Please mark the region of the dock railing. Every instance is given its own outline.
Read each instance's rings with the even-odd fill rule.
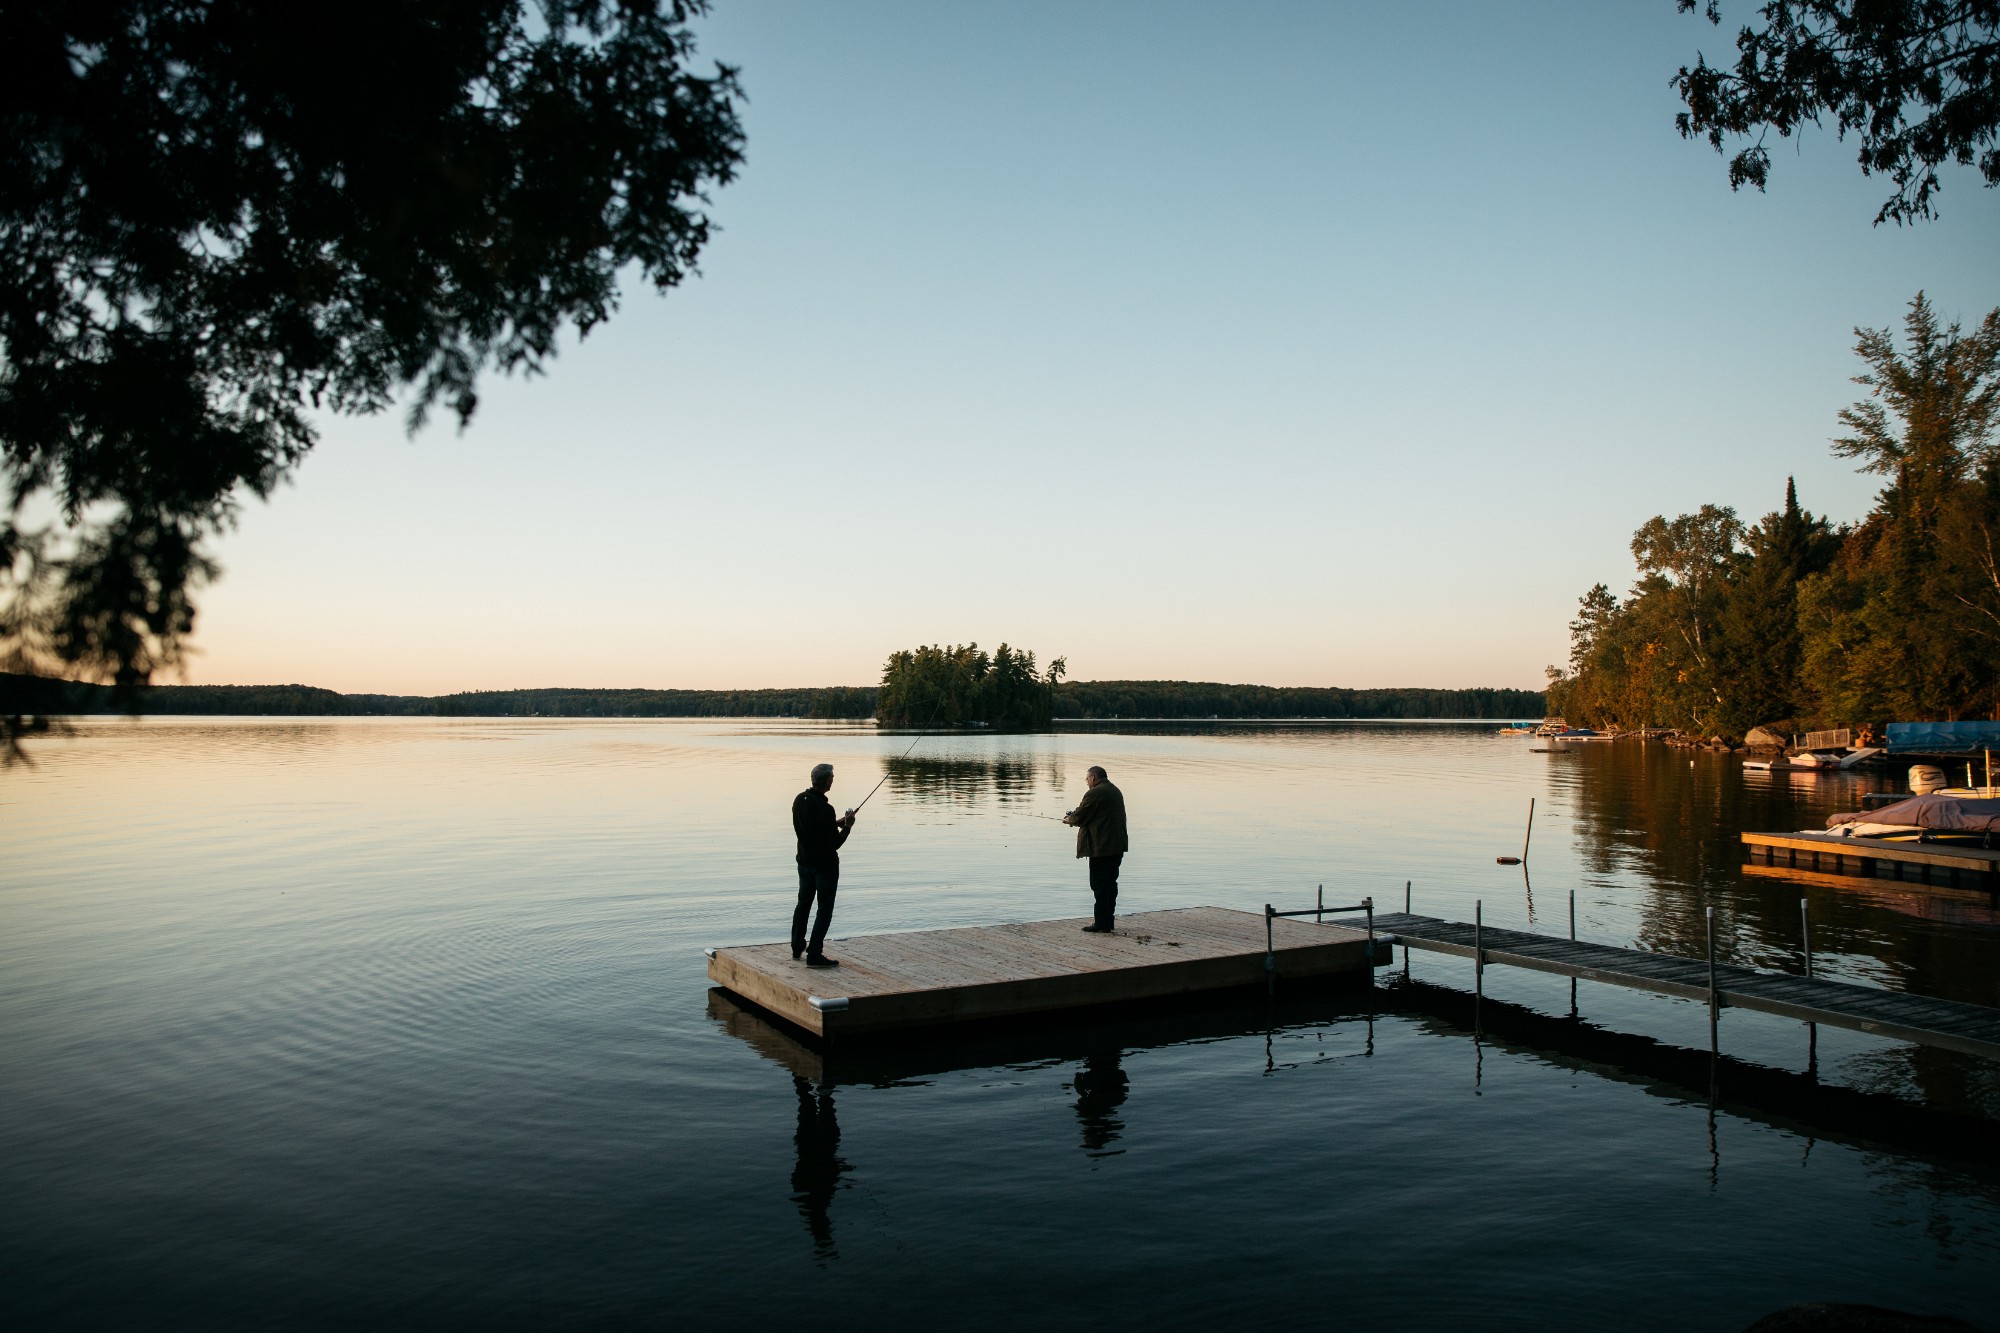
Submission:
[[[1278,918],[1309,917],[1322,922],[1327,913],[1340,914],[1358,912],[1366,912],[1367,949],[1366,960],[1367,974],[1372,986],[1376,952],[1372,896],[1363,898],[1360,903],[1347,906],[1329,906],[1324,903],[1324,889],[1322,884],[1317,891],[1315,908],[1279,911],[1270,903],[1265,904],[1267,947],[1265,962],[1267,994],[1275,992],[1276,958],[1273,925]]]

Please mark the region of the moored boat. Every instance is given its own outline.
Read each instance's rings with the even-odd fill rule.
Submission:
[[[1854,767],[1884,753],[1882,747],[1865,747],[1857,749],[1842,747],[1829,747],[1802,750],[1787,756],[1788,766],[1799,768],[1830,769],[1845,769]]]
[[[1832,814],[1825,820],[1825,831],[1850,838],[1877,841],[1899,841],[1973,843],[1986,848],[1992,847],[1995,834],[2000,832],[2000,800],[1989,796],[1959,795],[1938,791],[1909,797],[1894,804],[1863,811]]]

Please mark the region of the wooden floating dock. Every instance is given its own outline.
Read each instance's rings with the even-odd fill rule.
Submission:
[[[2000,1009],[1880,990],[1825,979],[1769,973],[1719,963],[1715,969],[1717,1000],[1721,1006],[1752,1010],[2000,1060]],[[1406,947],[1470,958],[1475,957],[1475,932],[1486,964],[1504,964],[1706,1002],[1710,997],[1707,961],[1395,912],[1375,916],[1376,930],[1391,934]]]
[[[1120,916],[1115,934],[1085,934],[1081,918],[854,937],[832,943],[841,967],[810,969],[782,943],[708,949],[710,979],[728,991],[822,1038],[1030,1015],[1075,1008],[1266,985],[1266,920],[1263,914],[1202,906]],[[1269,924],[1277,973],[1288,982],[1371,974],[1367,932],[1347,926],[1281,919]]]
[[[1813,832],[1773,833],[1744,832],[1740,836],[1750,863],[1772,866],[1981,890],[2000,893],[2000,850],[1947,842],[1884,841]]]

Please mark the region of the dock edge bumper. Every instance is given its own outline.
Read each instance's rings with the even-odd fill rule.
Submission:
[[[821,1012],[838,1012],[847,1009],[849,1005],[849,997],[831,997],[809,996],[808,1001],[812,1008]]]

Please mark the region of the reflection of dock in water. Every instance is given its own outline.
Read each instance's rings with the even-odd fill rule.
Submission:
[[[1024,1017],[1099,1006],[1263,987],[1267,984],[1267,928],[1277,975],[1289,984],[1349,979],[1363,985],[1369,973],[1367,934],[1361,929],[1286,919],[1270,922],[1261,914],[1202,906],[1121,916],[1115,934],[1085,934],[1082,918],[855,937],[836,942],[842,967],[810,969],[783,943],[710,949],[709,978],[727,990],[821,1038]]]
[[[1241,1037],[1269,1038],[1282,1033],[1324,1033],[1350,1023],[1356,1028],[1353,1041],[1319,1053],[1362,1056],[1372,1051],[1372,1024],[1385,992],[1379,989],[1296,994],[1267,1001],[1261,989],[1246,994],[1239,1003],[1220,1005],[1192,1000],[1093,1013],[1075,1023],[1000,1025],[978,1029],[927,1029],[898,1034],[894,1040],[827,1044],[718,987],[707,991],[707,1014],[723,1031],[794,1077],[843,1086],[889,1087],[968,1070],[1076,1065],[1080,1069],[1105,1068],[1104,1055]]]
[[[1874,1150],[1886,1144],[1908,1151],[1986,1163],[2000,1162],[2000,1139],[1993,1120],[1972,1110],[1951,1110],[1884,1091],[1823,1081],[1814,1066],[1800,1072],[1603,1027],[1582,1018],[1549,1015],[1527,1006],[1484,998],[1422,980],[1396,980],[1376,994],[1386,1012],[1410,1013],[1423,1029],[1439,1036],[1480,1036],[1487,1043],[1593,1076],[1640,1087],[1653,1096],[1694,1104],[1707,1097],[1714,1108],[1812,1139],[1825,1138]]]
[[[843,1087],[897,1088],[960,1071],[983,1069],[1043,1070],[1053,1079],[1067,1066],[1074,1118],[1063,1127],[1089,1158],[1106,1158],[1126,1151],[1123,1107],[1134,1089],[1124,1061],[1128,1053],[1220,1039],[1262,1036],[1264,1071],[1273,1070],[1272,1042],[1283,1034],[1311,1034],[1319,1040],[1299,1042],[1311,1054],[1284,1067],[1373,1056],[1375,1002],[1383,992],[1368,990],[1257,998],[1222,1008],[1209,1004],[1164,1002],[1114,1017],[1103,1010],[1089,1021],[1058,1026],[1004,1025],[969,1032],[962,1028],[914,1030],[889,1041],[826,1044],[718,987],[708,991],[707,1015],[720,1029],[790,1075],[797,1111],[790,1197],[810,1235],[815,1255],[821,1263],[839,1258],[834,1213],[841,1193],[855,1186],[858,1169],[842,1150],[835,1098]]]
[[[1338,1060],[1375,1058],[1377,1019],[1396,1015],[1435,1036],[1474,1039],[1483,1025],[1486,1042],[1579,1072],[1641,1087],[1650,1094],[1682,1103],[1718,1097],[1721,1110],[1791,1132],[1864,1146],[1896,1145],[1904,1149],[1981,1162],[2000,1161],[1993,1121],[1975,1112],[1947,1110],[1885,1092],[1823,1081],[1816,1070],[1795,1071],[1598,1026],[1585,1018],[1555,1016],[1489,997],[1477,1006],[1473,994],[1433,983],[1392,978],[1386,987],[1279,999],[1122,1017],[1085,1025],[997,1030],[967,1038],[962,1032],[912,1033],[898,1041],[825,1046],[719,989],[708,991],[708,1014],[718,1027],[791,1076],[796,1089],[818,1087],[828,1121],[837,1087],[891,1088],[975,1069],[1069,1069],[1082,1150],[1095,1156],[1125,1147],[1124,1127],[1111,1119],[1129,1096],[1144,1097],[1144,1077],[1130,1078],[1131,1057],[1151,1050],[1237,1038],[1262,1038],[1261,1062],[1266,1073]],[[802,1135],[801,1149],[812,1153],[802,1178],[818,1181],[854,1169],[821,1151],[826,1135]],[[794,1194],[803,1211],[828,1197],[821,1192]]]
[[[1862,901],[1913,918],[1952,925],[2000,928],[2000,896],[1982,890],[1940,887],[1904,882],[1900,886],[1892,881],[1879,887],[1854,875],[1821,872],[1750,862],[1741,868],[1746,878],[1776,880],[1784,883],[1835,890],[1845,899]]]

